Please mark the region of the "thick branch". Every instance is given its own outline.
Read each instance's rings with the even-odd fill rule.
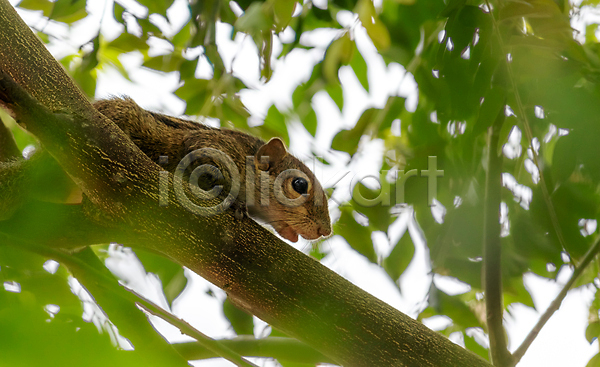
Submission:
[[[484,233],[483,256],[484,260],[483,273],[483,280],[485,296],[487,323],[490,342],[491,359],[494,365],[503,367],[511,365],[511,357],[507,347],[505,331],[503,325],[503,310],[501,260],[501,251],[499,213],[501,201],[501,188],[502,156],[498,154],[499,135],[501,126],[505,118],[504,109],[500,109],[497,119],[489,129],[488,153],[484,208]]]
[[[19,112],[30,129],[94,203],[113,220],[114,226],[148,238],[145,247],[158,251],[192,270],[228,292],[236,303],[275,327],[321,351],[337,363],[350,366],[490,366],[487,362],[358,288],[312,259],[287,245],[249,218],[236,219],[232,211],[209,217],[196,216],[189,212],[172,195],[167,208],[158,206],[158,181],[160,168],[139,151],[116,126],[97,113],[89,103],[82,98],[61,68],[20,19],[6,0],[0,0],[0,42],[0,70],[7,72],[45,105],[45,110],[12,87],[8,96],[26,108]],[[55,114],[50,111],[60,111],[64,114]]]

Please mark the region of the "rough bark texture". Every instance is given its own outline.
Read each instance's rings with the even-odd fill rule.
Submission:
[[[338,363],[347,366],[490,366],[487,362],[358,288],[312,259],[284,243],[249,218],[236,219],[231,212],[211,217],[198,217],[185,210],[171,194],[169,207],[158,207],[158,180],[160,168],[139,151],[112,123],[95,111],[64,71],[19,17],[7,0],[0,0],[0,71],[9,75],[43,106],[11,86],[9,78],[0,79],[0,90],[16,104],[16,109],[26,127],[38,137],[46,148],[90,199],[92,209],[68,213],[82,220],[90,220],[90,238],[78,230],[81,239],[65,234],[66,242],[92,244],[114,232],[116,239],[123,238],[126,245],[141,246],[158,252],[189,268],[226,291],[242,307],[279,329],[317,349]],[[53,229],[40,238],[55,246],[62,232],[70,232],[69,225],[65,222],[60,230]],[[98,232],[93,221],[106,227],[100,237]],[[20,235],[12,225],[13,235]]]

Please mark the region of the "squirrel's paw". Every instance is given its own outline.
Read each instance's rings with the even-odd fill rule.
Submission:
[[[234,216],[236,220],[242,220],[247,214],[247,209],[245,205],[246,204],[238,203],[234,203],[233,206],[234,212]]]

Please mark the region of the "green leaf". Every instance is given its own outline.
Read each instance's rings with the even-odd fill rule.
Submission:
[[[24,9],[42,11],[45,17],[49,17],[53,8],[54,4],[53,2],[46,0],[22,0],[18,6]]]
[[[194,35],[195,31],[192,26],[192,22],[188,21],[187,23],[183,25],[181,29],[171,38],[171,42],[175,47],[184,48],[189,44],[190,40]]]
[[[370,0],[359,0],[356,6],[355,11],[359,16],[360,21],[365,28],[375,47],[380,51],[384,51],[390,47],[391,41],[390,35],[386,27],[380,20],[375,10],[373,2]]]
[[[334,102],[335,102],[338,107],[340,111],[342,111],[344,102],[343,95],[343,90],[340,84],[328,84],[325,88],[326,91]]]
[[[405,111],[405,99],[401,97],[393,96],[388,99],[388,101],[384,109],[378,113],[384,113],[383,117],[381,118],[381,122],[378,128],[378,137],[384,138],[385,135],[381,134],[391,128],[393,121],[400,118],[403,111]]]
[[[385,172],[382,172],[378,178],[380,187],[377,189],[368,189],[360,180],[352,189],[352,199],[350,203],[355,211],[367,217],[369,221],[369,227],[373,230],[387,232],[388,228],[392,221],[392,217],[390,213],[390,208],[393,204],[392,199],[392,185],[387,181]]]
[[[159,71],[165,72],[169,72],[178,71],[180,67],[185,60],[182,56],[174,53],[170,53],[165,55],[152,57],[149,58],[144,62],[142,66]]]
[[[317,126],[317,117],[315,112],[314,109],[309,109],[308,113],[302,121],[303,125],[312,136],[316,136]]]
[[[123,18],[123,13],[125,12],[125,8],[123,6],[116,2],[113,2],[113,15],[115,19],[118,23],[124,24],[125,22]]]
[[[138,50],[141,51],[145,51],[149,49],[149,47],[144,38],[138,37],[126,32],[124,32],[118,37],[112,41],[105,45],[106,48],[111,48],[117,50],[121,53],[126,53]]]
[[[436,314],[445,315],[451,318],[454,324],[464,330],[469,327],[479,327],[483,328],[483,326],[479,320],[475,315],[472,309],[469,305],[481,302],[476,300],[474,292],[470,292],[462,295],[454,296],[450,296],[433,286],[431,292],[435,292],[435,296],[432,297],[431,307],[435,310]]]
[[[487,129],[496,119],[499,113],[505,108],[506,102],[506,91],[499,88],[493,88],[488,91],[480,108],[479,113],[473,133],[476,136],[487,131]],[[500,140],[501,144],[505,141],[504,140]]]
[[[600,336],[600,321],[596,321],[589,324],[586,329],[585,336],[588,342],[591,344]]]
[[[463,7],[466,2],[466,0],[449,0],[446,6],[442,12],[440,13],[440,17],[447,17]]]
[[[505,291],[504,289],[503,299],[505,308],[514,303],[520,303],[531,308],[535,307],[531,296],[529,292],[525,287],[523,283],[523,279],[522,274],[528,270],[525,268],[511,279],[505,279],[509,275],[507,271],[503,271],[503,284]],[[503,261],[503,270],[507,267],[508,261]]]
[[[263,2],[253,2],[245,11],[243,15],[236,21],[234,26],[236,31],[243,32],[252,35],[253,37],[270,30],[274,21],[272,17],[272,13],[268,12],[263,5]]]
[[[50,18],[65,23],[70,24],[87,16],[86,5],[86,0],[57,0],[54,5]]]
[[[150,252],[137,249],[135,250],[136,255],[143,265],[146,271],[156,274],[161,281],[166,298],[171,306],[173,301],[184,290],[187,284],[187,278],[185,277],[183,267],[169,260]]]
[[[347,65],[352,60],[354,51],[354,43],[350,38],[349,32],[341,37],[333,41],[327,49],[323,63],[322,72],[325,80],[330,84],[339,84],[338,72],[341,65]]]
[[[404,272],[414,257],[415,249],[414,244],[407,230],[399,240],[387,258],[385,258],[382,265],[388,275],[396,282]]]
[[[372,262],[376,262],[376,255],[373,248],[371,237],[371,230],[367,227],[363,226],[355,221],[352,215],[352,210],[349,208],[342,208],[340,219],[334,224],[334,233],[342,236],[349,244],[352,248],[364,256]]]
[[[195,115],[199,114],[206,101],[206,98],[211,95],[208,92],[212,85],[211,81],[203,79],[189,79],[184,82],[184,85],[179,88],[175,93],[180,98],[187,102],[186,111],[184,112],[188,115]]]
[[[367,65],[363,57],[354,44],[354,50],[352,53],[352,60],[349,65],[351,66],[360,83],[367,92],[369,91],[369,83],[368,78]]]
[[[600,354],[596,354],[589,360],[586,366],[587,367],[600,367]]]
[[[489,352],[487,348],[485,348],[478,343],[473,337],[466,335],[464,336],[465,348],[475,353],[485,360],[489,360]]]
[[[158,37],[162,37],[162,33],[161,30],[148,19],[146,19],[136,18],[137,21],[141,28],[144,35],[148,36],[152,35]]]
[[[57,366],[72,366],[76,365],[95,366],[130,366],[138,364],[142,360],[148,360],[142,354],[136,351],[120,351],[111,345],[109,334],[99,334],[94,324],[82,322],[80,315],[69,315],[60,311],[54,317],[50,317],[43,309],[43,305],[31,303],[31,294],[25,291],[20,294],[7,294],[3,292],[0,298],[2,305],[0,312],[0,327],[4,336],[0,345],[0,354],[2,354],[2,363],[8,366],[35,366],[48,365],[48,361]]]
[[[18,148],[21,152],[26,146],[31,145],[37,146],[38,142],[34,136],[29,133],[25,130],[20,128],[16,123],[6,123],[10,121],[8,115],[6,115],[4,111],[0,110],[0,117],[2,120],[9,128],[12,133]]]
[[[354,156],[358,148],[358,144],[361,137],[366,134],[367,129],[372,121],[374,116],[378,111],[375,109],[367,109],[362,115],[353,129],[349,130],[344,130],[338,133],[334,138],[332,144],[332,149],[346,152]]]
[[[286,136],[287,132],[286,117],[279,111],[275,105],[272,105],[269,109],[266,116],[264,125],[265,127],[278,132],[277,136]]]
[[[166,12],[168,8],[172,5],[174,0],[163,0],[159,1],[153,0],[136,0],[147,8],[148,8],[149,14],[157,13],[166,17]]]
[[[223,302],[223,312],[225,316],[232,326],[237,335],[254,335],[254,324],[252,315],[249,314],[238,307],[228,298]]]
[[[277,26],[277,30],[280,31],[284,29],[289,23],[292,18],[293,13],[296,5],[296,1],[292,0],[273,0],[273,10],[275,23]]]

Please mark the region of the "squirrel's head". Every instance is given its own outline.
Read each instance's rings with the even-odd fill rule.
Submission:
[[[312,172],[299,160],[287,152],[285,145],[279,138],[272,138],[269,142],[263,145],[255,154],[254,161],[255,186],[252,201],[247,197],[246,203],[249,214],[268,223],[283,237],[293,242],[297,241],[299,235],[308,240],[315,240],[323,236],[329,236],[332,232],[326,196],[320,184]]]

